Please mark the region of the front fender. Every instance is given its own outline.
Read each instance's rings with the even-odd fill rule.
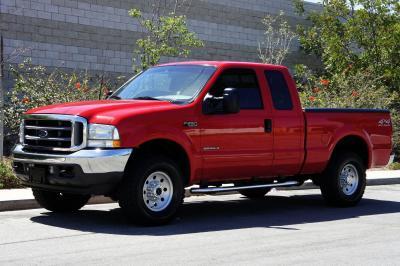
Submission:
[[[155,140],[166,140],[174,142],[183,148],[188,158],[190,166],[190,180],[193,180],[195,177],[200,176],[201,159],[197,151],[193,138],[199,137],[199,133],[187,132],[180,126],[171,126],[160,124],[154,124],[152,125],[137,125],[133,127],[125,126],[119,126],[122,147],[126,147],[133,148],[138,147],[147,142]]]

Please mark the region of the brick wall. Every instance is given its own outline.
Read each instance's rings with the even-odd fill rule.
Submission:
[[[5,54],[9,54],[17,48],[27,48],[24,54],[16,60],[20,61],[29,56],[34,64],[39,64],[49,67],[106,72],[118,75],[129,75],[132,71],[132,61],[131,57],[135,40],[143,35],[143,31],[135,21],[129,17],[127,11],[131,8],[147,9],[146,0],[82,0],[78,1],[70,0],[0,0],[0,29],[4,38],[4,46]],[[205,48],[195,49],[189,59],[216,60],[257,61],[257,45],[263,34],[261,20],[267,13],[276,14],[281,10],[285,12],[289,21],[293,25],[305,22],[295,15],[292,5],[292,0],[192,0],[188,15],[188,26],[205,42]],[[298,44],[294,43],[291,54],[285,64],[291,65],[311,59],[298,52]],[[177,59],[163,58],[163,62]],[[317,8],[319,6],[310,3],[310,7]]]

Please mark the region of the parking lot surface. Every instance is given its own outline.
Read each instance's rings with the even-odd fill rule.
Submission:
[[[400,185],[368,187],[364,198],[358,206],[351,208],[334,208],[325,206],[319,190],[272,191],[262,200],[249,200],[239,195],[210,196],[192,197],[186,199],[181,211],[172,224],[160,227],[140,227],[128,224],[124,219],[117,204],[104,204],[87,206],[77,213],[65,214],[55,214],[42,209],[0,212],[0,265],[38,264],[42,265],[59,264],[77,264],[186,265],[227,264],[231,265],[282,264],[313,264],[336,265],[340,264],[377,265],[394,265],[400,262]]]

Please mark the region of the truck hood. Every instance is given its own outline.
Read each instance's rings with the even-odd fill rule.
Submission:
[[[123,116],[128,114],[133,115],[143,114],[149,112],[177,109],[180,106],[166,101],[140,100],[100,100],[96,101],[88,101],[69,103],[50,105],[29,110],[26,114],[56,114],[75,115],[83,117],[89,120],[101,117],[104,122],[110,122]]]

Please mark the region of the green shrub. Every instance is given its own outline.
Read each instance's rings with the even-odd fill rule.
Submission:
[[[0,162],[0,189],[2,189],[21,188],[22,186],[17,178],[14,173],[12,168],[11,161],[7,159],[6,159],[2,162]]]
[[[91,76],[86,72],[77,73],[73,72],[71,73],[62,71],[58,69],[51,71],[42,66],[32,65],[29,59],[22,63],[11,67],[11,72],[14,77],[15,83],[13,89],[7,94],[6,99],[4,113],[5,111],[5,126],[7,136],[15,136],[18,134],[20,121],[23,113],[28,110],[36,107],[60,103],[82,101],[89,100],[104,99],[109,90],[115,90],[121,83],[121,78],[114,80],[107,79],[102,76]]]
[[[391,164],[387,167],[391,170],[400,170],[400,163],[399,162],[395,162]]]
[[[297,27],[301,48],[308,54],[313,54],[321,60],[322,68],[318,70],[324,74],[316,76],[325,80],[329,79],[329,86],[318,85],[309,89],[302,88],[300,95],[305,106],[338,107],[387,108],[391,110],[392,119],[394,131],[393,140],[396,153],[400,154],[400,89],[400,5],[398,0],[382,0],[378,1],[362,0],[346,1],[342,0],[334,1],[322,1],[321,10],[315,11],[308,9],[303,0],[294,0],[295,9],[298,14],[303,16],[309,23]],[[316,82],[322,80],[317,78]]]
[[[304,107],[344,108],[377,108],[390,109],[393,127],[393,141],[395,151],[400,152],[400,119],[395,104],[400,101],[398,92],[390,92],[381,80],[381,77],[375,75],[372,70],[353,70],[350,64],[347,70],[341,73],[333,75],[329,78],[322,75],[315,74],[304,65],[297,65],[295,69],[295,77],[301,101]]]
[[[368,70],[349,73],[344,72],[339,74],[334,74],[328,79],[314,74],[304,66],[300,65],[296,67],[296,72],[295,76],[302,104],[306,107],[348,108],[389,108],[392,102],[395,100],[396,94],[389,92],[383,84],[379,82],[380,78],[375,76],[373,72]]]

